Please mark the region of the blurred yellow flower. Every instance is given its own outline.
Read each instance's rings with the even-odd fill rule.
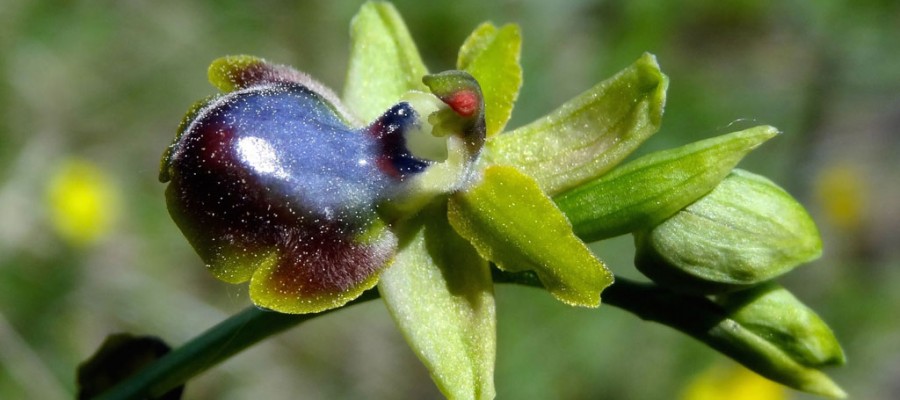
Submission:
[[[76,246],[84,246],[95,242],[108,232],[119,214],[119,205],[117,189],[109,176],[93,163],[82,159],[70,159],[61,164],[50,179],[47,194],[47,203],[50,222],[57,234],[70,244]]]
[[[815,182],[817,198],[823,210],[828,223],[842,230],[853,231],[858,229],[864,217],[867,195],[866,177],[863,171],[847,162],[830,165],[820,172]]]
[[[717,364],[695,376],[682,393],[681,400],[785,400],[788,396],[784,387],[736,364],[729,366]]]

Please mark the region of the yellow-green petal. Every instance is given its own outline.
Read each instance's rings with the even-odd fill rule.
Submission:
[[[520,64],[521,38],[518,26],[511,24],[506,25],[499,29],[491,23],[483,23],[466,40],[460,50],[456,68],[469,72],[480,84],[485,99],[487,138],[502,131],[509,119],[522,82],[522,69]]]
[[[368,122],[373,120],[398,101],[403,94],[410,90],[428,91],[421,81],[421,77],[427,74],[427,70],[402,18],[392,4],[380,2],[368,2],[363,5],[351,23],[351,51],[348,71],[343,93],[344,103],[363,121]]]
[[[470,241],[482,256],[497,264],[502,269],[510,271],[533,270],[547,289],[558,299],[570,305],[593,307],[600,305],[600,292],[613,282],[613,274],[590,251],[582,241],[576,237],[564,215],[540,189],[535,181],[514,168],[505,166],[490,166],[484,172],[483,179],[467,190],[455,193],[449,199],[448,217],[453,228],[463,237]]]
[[[424,210],[417,219],[406,222],[401,230],[401,248],[393,263],[381,276],[378,289],[387,307],[410,346],[430,371],[433,380],[448,399],[492,399],[495,394],[493,379],[496,344],[495,309],[491,277],[487,263],[468,242],[458,236],[447,223],[445,206],[441,205]]]
[[[535,179],[543,190],[552,196],[601,175],[613,168],[659,128],[669,79],[661,72],[654,56],[645,54],[629,67],[571,100],[546,116],[514,131],[492,137],[486,143],[484,159],[489,163],[514,166]]]

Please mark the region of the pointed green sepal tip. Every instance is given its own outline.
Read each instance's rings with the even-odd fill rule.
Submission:
[[[652,153],[620,166],[609,173],[557,196],[553,199],[573,224],[575,233],[585,241],[596,241],[651,227],[662,222],[716,187],[746,154],[777,134],[778,130],[769,126],[761,126],[700,141],[677,148]]]
[[[508,271],[534,271],[551,294],[567,304],[594,308],[600,304],[600,292],[613,282],[613,274],[590,251],[582,241],[576,237],[564,215],[540,189],[534,180],[512,167],[492,166],[485,169],[483,179],[466,190],[455,193],[449,199],[448,217],[453,228],[463,237],[470,241],[482,256]]]
[[[740,170],[735,170],[711,192],[657,226],[635,233],[636,252],[635,263],[639,270],[656,282],[677,291],[704,294],[725,292],[743,288],[772,279],[820,256],[823,245],[816,226],[802,205],[776,184],[761,176]]]
[[[564,104],[546,116],[511,132],[491,137],[486,144],[484,158],[487,163],[514,166],[535,179],[545,192],[553,196],[600,176],[612,169],[648,138],[659,129],[669,79],[661,72],[654,56],[645,53],[634,64]]]

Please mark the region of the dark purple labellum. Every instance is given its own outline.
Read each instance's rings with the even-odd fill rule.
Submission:
[[[416,112],[404,102],[395,106],[369,127],[357,131],[349,128],[334,107],[322,95],[299,83],[265,83],[235,91],[208,102],[187,121],[164,161],[163,179],[172,179],[167,191],[168,206],[175,221],[216,276],[231,283],[251,279],[251,294],[256,304],[286,312],[311,312],[339,306],[374,284],[378,271],[391,259],[397,240],[375,213],[375,206],[393,192],[408,175],[423,171],[430,163],[413,156],[405,147],[404,131],[418,122]]]

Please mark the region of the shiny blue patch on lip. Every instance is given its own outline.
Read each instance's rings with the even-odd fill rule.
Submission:
[[[371,208],[396,184],[409,174],[420,172],[430,164],[413,156],[405,147],[404,130],[417,122],[417,114],[407,103],[401,103],[389,110],[369,127],[359,130],[349,128],[330,105],[320,95],[299,84],[275,84],[258,86],[230,93],[207,105],[188,126],[173,150],[172,163],[184,178],[187,173],[219,171],[214,176],[222,181],[228,191],[249,189],[257,199],[260,195],[291,210],[327,218],[349,216]],[[228,179],[237,179],[241,184],[235,187]]]

